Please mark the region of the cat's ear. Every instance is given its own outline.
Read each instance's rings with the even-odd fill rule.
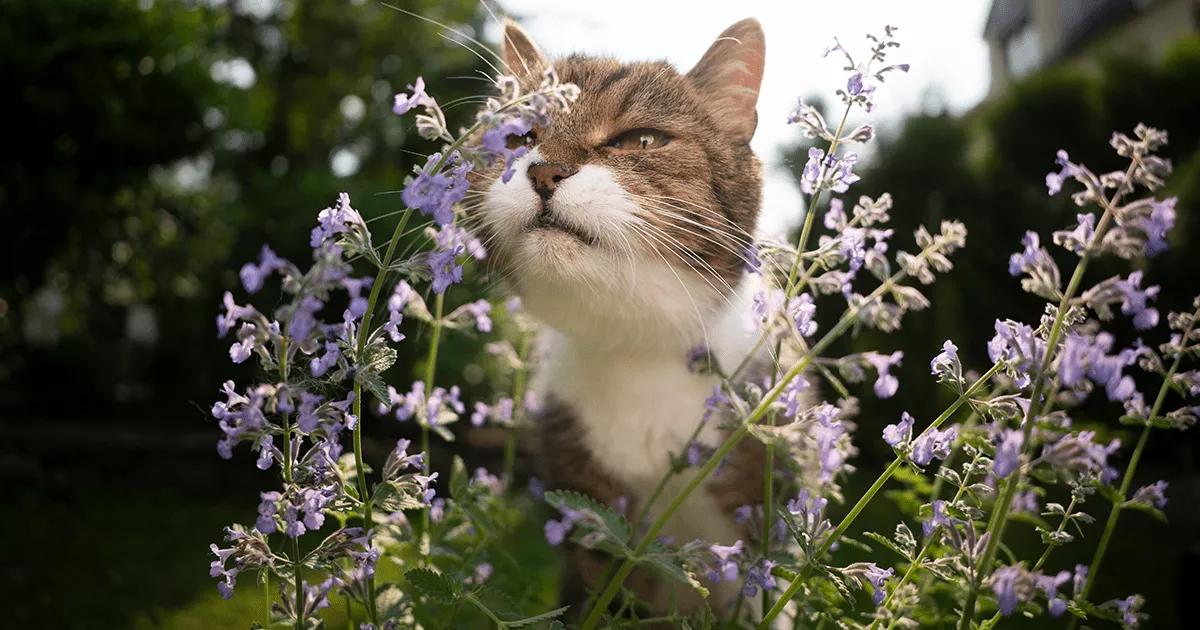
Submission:
[[[740,140],[748,142],[753,135],[757,122],[756,105],[764,68],[765,50],[765,40],[761,24],[754,18],[747,18],[732,25],[721,34],[687,76],[697,85],[718,109],[721,114],[720,118]]]
[[[508,73],[519,77],[532,75],[538,77],[549,64],[545,57],[526,32],[513,20],[505,19],[502,38],[501,57]]]

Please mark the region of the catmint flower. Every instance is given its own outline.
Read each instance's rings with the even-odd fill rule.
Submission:
[[[953,529],[954,525],[945,511],[946,501],[942,500],[934,500],[931,504],[932,514],[930,520],[922,522],[922,529],[924,537],[930,537],[939,526],[948,530]]]
[[[771,571],[777,563],[765,558],[758,563],[750,566],[747,571],[746,579],[743,589],[743,594],[747,597],[752,597],[756,595],[760,587],[765,591],[770,591],[776,587],[776,580]]]
[[[823,225],[828,229],[838,231],[844,230],[848,222],[847,216],[844,210],[844,203],[841,199],[833,198],[829,202],[829,207],[823,219]]]
[[[1012,510],[1015,512],[1022,512],[1032,514],[1037,514],[1039,510],[1038,496],[1034,491],[1015,492],[1012,504]]]
[[[264,535],[268,535],[277,531],[277,525],[275,519],[278,501],[282,498],[282,494],[274,491],[260,493],[260,503],[257,510],[258,514],[255,527],[258,531]]]
[[[1077,224],[1072,230],[1056,231],[1052,234],[1053,241],[1057,244],[1076,254],[1082,254],[1094,236],[1096,219],[1094,213],[1082,213],[1077,215]]]
[[[1028,572],[1018,565],[1010,565],[995,570],[989,580],[991,588],[997,599],[999,609],[1002,615],[1008,616],[1014,613],[1021,602],[1030,600],[1033,595],[1033,584]]]
[[[230,346],[229,353],[231,359],[233,363],[238,364],[242,363],[250,357],[255,346],[255,338],[254,333],[257,327],[248,322],[244,322],[239,330],[238,336],[240,340]]]
[[[725,393],[721,384],[714,385],[713,393],[704,401],[705,412],[702,419],[705,423],[714,415],[722,413],[723,408],[729,405],[731,401]]]
[[[1114,609],[1121,615],[1123,628],[1138,628],[1141,620],[1145,616],[1139,612],[1144,603],[1144,598],[1140,595],[1135,594],[1123,599],[1117,599],[1111,600],[1102,605]]]
[[[323,302],[315,296],[310,295],[303,298],[293,314],[291,319],[288,323],[287,330],[288,335],[302,344],[317,327],[316,313],[324,306]]]
[[[890,568],[883,570],[878,567],[875,563],[868,563],[864,575],[873,587],[872,599],[874,604],[878,606],[883,603],[886,593],[884,585],[885,580],[894,575],[894,569]]]
[[[1046,175],[1045,182],[1049,195],[1054,196],[1060,192],[1066,179],[1074,177],[1080,173],[1079,167],[1069,161],[1069,156],[1066,151],[1059,149],[1056,154],[1056,162],[1061,169],[1057,172],[1051,172]]]
[[[1118,471],[1107,465],[1107,458],[1120,448],[1120,440],[1114,439],[1107,445],[1096,444],[1094,431],[1081,431],[1065,435],[1044,448],[1040,459],[1054,467],[1067,472],[1082,473],[1094,473],[1100,476],[1101,481],[1107,482],[1116,477]]]
[[[476,329],[480,332],[486,333],[492,331],[492,321],[489,316],[492,309],[492,304],[485,299],[481,299],[470,303],[463,305],[469,315],[474,319]]]
[[[573,510],[563,510],[563,517],[559,520],[548,520],[544,526],[544,534],[547,541],[551,545],[556,546],[562,543],[573,528],[574,524],[583,517],[581,514]]]
[[[1036,335],[1029,325],[1009,320],[995,320],[995,335],[988,345],[989,358],[994,362],[1003,360],[1017,387],[1022,388],[1029,386],[1031,379],[1031,373],[1045,352],[1045,342]]]
[[[932,428],[928,429],[920,436],[913,440],[912,445],[911,460],[918,466],[928,465],[933,458],[944,459],[949,456],[954,441],[957,437],[957,429],[952,427],[942,431]]]
[[[914,418],[907,412],[903,412],[899,423],[887,425],[884,429],[882,434],[885,442],[894,448],[899,448],[911,440],[914,423]]]
[[[513,164],[515,160],[525,155],[530,149],[526,146],[522,145],[515,148],[509,148],[508,139],[513,136],[520,137],[528,133],[532,128],[531,121],[518,117],[511,117],[506,119],[498,125],[489,129],[482,134],[481,144],[483,148],[494,156],[504,161],[504,166],[501,181],[508,184],[514,173]]]
[[[844,425],[838,418],[841,412],[838,408],[828,403],[823,403],[812,411],[816,421],[810,429],[812,436],[816,442],[821,471],[820,478],[823,484],[832,480],[834,474],[839,471],[847,455],[839,445],[839,438],[847,432]]]
[[[1139,488],[1134,494],[1131,501],[1153,506],[1159,509],[1165,508],[1167,504],[1167,498],[1165,494],[1168,482],[1161,480],[1152,484]]]
[[[822,188],[828,188],[836,193],[842,193],[861,178],[853,173],[853,169],[859,157],[854,153],[847,153],[840,157],[831,156],[827,157],[822,149],[813,147],[808,150],[808,158],[802,172],[801,181],[801,189],[806,194],[812,194]]]
[[[997,478],[1001,479],[1005,478],[1019,467],[1021,452],[1024,440],[1024,434],[1019,430],[1009,429],[1003,431],[1000,437],[1000,441],[997,446],[993,464],[993,472]]]
[[[266,278],[277,270],[285,268],[288,263],[283,259],[278,257],[267,245],[263,245],[260,255],[259,264],[249,263],[245,264],[238,273],[246,292],[254,294],[261,289]]]
[[[330,342],[325,342],[324,347],[325,353],[311,362],[311,371],[313,376],[319,378],[328,372],[328,370],[336,365],[341,356],[340,351],[336,343]]]
[[[360,230],[364,233],[368,232],[365,222],[359,213],[350,206],[350,200],[348,194],[340,193],[335,207],[323,209],[318,215],[318,225],[311,231],[310,246],[316,248],[335,235]]]
[[[958,348],[952,341],[947,340],[943,343],[942,351],[933,358],[930,363],[931,374],[937,377],[939,383],[954,383],[961,385],[963,380],[962,367],[958,354]]]
[[[688,443],[685,453],[685,458],[688,465],[692,467],[699,466],[705,455],[705,450],[704,446],[694,439]]]
[[[884,399],[892,397],[898,389],[899,383],[897,378],[890,374],[890,369],[901,364],[903,357],[903,352],[897,351],[887,355],[872,352],[863,354],[863,359],[877,371],[877,379],[874,384],[874,391],[877,397]]]
[[[806,490],[801,490],[796,497],[787,502],[786,507],[790,514],[797,518],[797,527],[806,534],[810,542],[817,538],[831,527],[829,520],[824,518],[824,511],[829,501],[823,497],[812,495]]]
[[[797,332],[804,337],[810,337],[816,333],[818,325],[815,320],[816,308],[812,298],[808,293],[803,293],[789,300],[786,311]]]
[[[459,245],[450,250],[430,252],[427,257],[433,276],[432,287],[435,293],[444,294],[450,285],[461,282],[463,277],[463,267],[457,263],[457,256],[465,251],[465,246]]]
[[[412,94],[400,93],[396,94],[394,99],[393,112],[398,115],[404,115],[412,109],[416,107],[435,107],[437,102],[425,92],[425,84],[423,78],[418,76],[413,84],[407,85]]]
[[[487,258],[487,251],[481,241],[465,229],[453,223],[441,226],[437,231],[426,230],[432,235],[437,250],[449,250],[461,245],[470,256],[478,261]]]
[[[404,203],[408,206],[432,217],[440,227],[453,222],[453,206],[464,198],[468,188],[467,175],[472,169],[472,163],[463,159],[456,151],[443,162],[441,153],[435,153],[429,156],[424,167],[416,171],[416,174],[405,187],[401,196]],[[454,165],[448,171],[443,167]]]
[[[798,103],[797,108],[790,113],[787,118],[787,124],[799,124],[801,128],[801,133],[807,138],[813,139],[817,138],[832,141],[833,135],[829,130],[825,120],[818,109],[806,103],[802,97]]]
[[[272,435],[266,435],[261,440],[259,444],[259,457],[256,461],[256,467],[262,470],[266,470],[270,468],[274,460],[273,439]]]
[[[715,558],[715,564],[709,571],[707,575],[710,582],[717,583],[724,581],[734,581],[738,575],[738,564],[736,558],[744,552],[744,543],[739,539],[733,545],[727,546],[713,544],[709,546],[709,550]]]
[[[1151,213],[1141,218],[1134,224],[1146,235],[1145,253],[1146,257],[1154,257],[1166,250],[1168,246],[1166,238],[1169,231],[1174,227],[1176,216],[1176,209],[1177,197],[1171,197],[1161,201],[1151,200]]]
[[[231,292],[227,291],[223,294],[222,302],[225,312],[217,315],[216,322],[219,337],[224,337],[233,329],[237,322],[254,316],[258,313],[253,307],[247,306],[240,306],[235,303]]]
[[[1038,589],[1042,590],[1047,599],[1048,605],[1048,612],[1053,617],[1059,617],[1065,612],[1067,605],[1066,601],[1058,597],[1058,590],[1060,586],[1071,580],[1071,573],[1067,571],[1061,571],[1053,576],[1034,574],[1034,581]]]
[[[1131,272],[1125,281],[1118,281],[1114,287],[1123,295],[1122,314],[1134,316],[1134,326],[1140,330],[1146,330],[1157,325],[1159,318],[1158,310],[1147,306],[1147,300],[1156,298],[1160,288],[1156,286],[1149,287],[1144,290],[1140,288],[1143,275],[1141,271]]]

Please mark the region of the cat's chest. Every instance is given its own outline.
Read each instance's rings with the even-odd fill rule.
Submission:
[[[592,358],[584,354],[563,352],[547,363],[544,384],[547,393],[564,402],[573,410],[582,434],[579,439],[591,454],[613,476],[640,494],[648,492],[669,468],[671,453],[682,454],[704,415],[704,403],[717,383],[716,377],[693,373],[687,369],[684,358],[631,354]],[[704,426],[698,440],[710,446],[719,442],[716,427]]]

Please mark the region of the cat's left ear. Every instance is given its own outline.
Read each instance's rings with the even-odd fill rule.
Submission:
[[[501,58],[506,67],[505,71],[509,74],[520,77],[529,76],[539,76],[549,65],[548,61],[529,36],[517,23],[509,19],[505,19],[502,37]]]
[[[761,24],[754,18],[747,18],[732,25],[720,35],[688,75],[715,105],[721,113],[720,118],[741,141],[749,142],[757,125],[756,105],[764,68],[765,52],[765,40]]]

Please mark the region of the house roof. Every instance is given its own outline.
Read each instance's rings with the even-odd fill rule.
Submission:
[[[993,0],[984,28],[984,36],[989,39],[993,38],[1005,39],[1029,20],[1030,8],[1030,0]]]
[[[1055,50],[1045,50],[1047,61],[1067,55],[1092,37],[1136,11],[1139,5],[1146,2],[1137,0],[1040,0],[1058,3],[1060,13],[1060,34]],[[1032,19],[1032,0],[993,0],[984,29],[984,38],[1005,40]]]

